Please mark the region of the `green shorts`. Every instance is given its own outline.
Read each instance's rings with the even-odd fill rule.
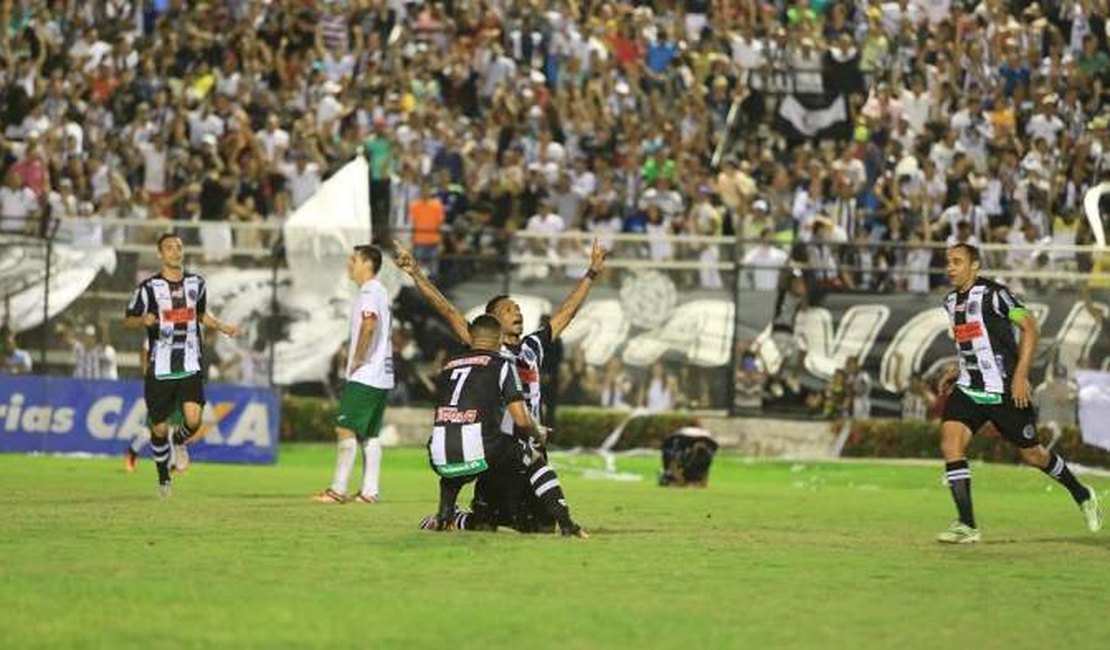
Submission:
[[[352,431],[358,439],[375,438],[379,435],[386,406],[388,390],[369,386],[349,380],[343,389],[335,422],[336,427]]]

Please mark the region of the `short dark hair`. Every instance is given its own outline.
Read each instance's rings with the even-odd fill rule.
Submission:
[[[495,296],[487,302],[484,313],[487,314],[492,314],[496,308],[498,304],[502,301],[510,298],[509,294],[500,294]]]
[[[166,232],[158,237],[157,242],[157,250],[161,251],[162,249],[163,242],[169,239],[181,239],[180,235],[174,232]]]
[[[972,263],[982,262],[979,249],[977,246],[964,242],[956,242],[949,247],[949,250],[962,249],[966,250]]]
[[[380,249],[376,245],[366,245],[359,245],[354,247],[354,252],[360,256],[363,260],[370,261],[373,267],[375,275],[380,271],[382,264],[382,254]]]
[[[501,327],[499,321],[494,317],[488,314],[484,314],[477,316],[469,325],[468,329],[471,339],[483,336],[491,337],[500,337],[501,333]]]

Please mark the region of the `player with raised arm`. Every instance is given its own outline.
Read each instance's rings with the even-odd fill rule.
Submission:
[[[170,473],[171,442],[168,419],[179,403],[183,414],[182,426],[175,434],[173,443],[182,445],[201,428],[203,408],[205,404],[202,362],[203,346],[203,327],[210,327],[232,338],[240,333],[238,326],[222,322],[207,311],[206,283],[203,276],[184,270],[184,246],[179,235],[168,233],[160,236],[157,242],[157,252],[163,266],[159,273],[142,281],[136,289],[127,308],[124,324],[133,329],[144,328],[147,334],[148,354],[144,384],[144,391],[151,431],[151,450],[156,464],[160,495],[167,498],[171,492]]]
[[[949,395],[942,420],[941,446],[946,464],[946,477],[960,518],[937,537],[941,543],[974,543],[982,539],[973,514],[971,491],[971,473],[966,457],[966,449],[974,433],[990,420],[1005,439],[1019,448],[1023,462],[1040,469],[1065,487],[1080,508],[1089,530],[1095,532],[1101,529],[1102,517],[1096,492],[1080,483],[1057,453],[1046,449],[1037,442],[1035,412],[1031,405],[1029,373],[1039,334],[1036,320],[1004,285],[979,276],[981,266],[979,249],[964,242],[948,247],[946,271],[953,288],[946,296],[945,303],[958,356],[958,373]]]
[[[552,313],[548,324],[527,335],[523,335],[523,318],[519,305],[507,295],[497,295],[486,304],[485,313],[496,318],[502,327],[502,353],[513,357],[524,386],[525,399],[532,419],[542,425],[542,389],[540,383],[540,369],[551,342],[562,334],[586,299],[596,278],[603,270],[607,250],[596,240],[592,248],[589,269],[566,298],[561,306]],[[468,345],[472,343],[465,318],[424,275],[412,255],[399,245],[395,244],[397,266],[410,276],[423,296],[446,321],[458,338]],[[546,454],[541,449],[527,469],[528,484],[534,496],[542,502],[547,512],[565,512],[569,520],[569,509],[557,475],[546,460]],[[506,414],[505,431],[512,431],[512,426]],[[573,531],[562,530],[566,535]]]
[[[543,445],[543,435],[530,416],[524,400],[523,388],[513,360],[500,353],[501,325],[492,315],[479,315],[469,327],[471,345],[469,350],[448,360],[437,378],[435,422],[428,446],[430,464],[440,477],[440,500],[433,528],[439,531],[456,529],[456,502],[459,491],[465,484],[478,479],[484,497],[490,504],[488,519],[469,527],[495,530],[500,520],[506,520],[518,530],[520,496],[525,468],[521,442],[530,450]],[[565,510],[551,515],[564,518],[559,523],[563,530],[585,537]],[[506,416],[514,423],[514,431],[507,435],[502,424]]]
[[[343,503],[347,502],[346,488],[361,445],[363,452],[363,479],[360,491],[353,499],[356,503],[375,504],[379,497],[379,481],[382,452],[379,436],[382,425],[388,392],[394,387],[391,334],[392,318],[388,291],[377,278],[382,262],[382,252],[377,246],[361,245],[355,247],[348,259],[348,275],[359,287],[359,293],[350,307],[350,338],[345,376],[346,382],[341,395],[335,426],[338,441],[337,458],[331,486],[313,497],[316,501],[324,503]]]

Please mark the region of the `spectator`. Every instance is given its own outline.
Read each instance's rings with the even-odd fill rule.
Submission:
[[[1057,365],[1052,372],[1046,374],[1045,380],[1033,393],[1033,404],[1036,409],[1038,426],[1045,431],[1051,432],[1053,441],[1047,445],[1050,449],[1060,437],[1064,429],[1076,426],[1077,396],[1077,388],[1073,382],[1068,380],[1066,368]]]
[[[618,356],[614,356],[607,362],[601,383],[600,394],[600,405],[607,408],[631,409],[630,401],[634,387],[633,379],[626,371]]]
[[[82,327],[78,336],[71,329],[63,324],[59,324],[54,330],[61,340],[72,348],[74,361],[74,377],[81,379],[98,379],[115,380],[119,378],[116,350],[100,335],[104,328],[88,323]]]
[[[0,233],[34,235],[38,233],[41,211],[38,197],[25,183],[17,169],[10,169],[5,176],[4,184],[0,189]]]
[[[26,350],[19,348],[15,337],[15,333],[7,322],[0,326],[0,372],[7,374],[28,374],[32,372],[33,364],[31,354]]]
[[[642,388],[639,402],[642,407],[654,412],[670,411],[674,409],[678,400],[679,394],[677,378],[667,372],[661,360],[652,364],[648,380]]]
[[[443,240],[442,229],[446,222],[445,206],[433,192],[430,183],[423,182],[420,189],[420,197],[410,205],[410,220],[413,230],[412,238],[414,256],[430,277],[436,277],[438,273],[438,261]]]
[[[758,291],[772,291],[777,289],[782,271],[789,257],[786,252],[774,244],[773,233],[770,228],[764,228],[760,233],[760,242],[745,254],[742,264],[746,271],[745,275],[751,288]]]

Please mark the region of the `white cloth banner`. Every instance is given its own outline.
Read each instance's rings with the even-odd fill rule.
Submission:
[[[1079,370],[1075,376],[1078,387],[1078,413],[1082,439],[1084,443],[1110,451],[1110,372]]]
[[[9,314],[0,314],[0,322],[6,317],[14,330],[20,332],[33,328],[42,323],[44,301],[47,300],[45,247],[42,242],[13,237],[0,239],[0,299],[11,291]],[[66,309],[88,288],[102,269],[110,274],[114,272],[117,260],[115,251],[110,247],[78,247],[68,244],[54,243],[50,265],[49,315],[52,318]]]
[[[209,302],[222,319],[241,324],[246,334],[238,339],[218,338],[215,344],[220,361],[239,360],[244,363],[268,355],[267,322],[278,330],[274,346],[274,383],[279,385],[325,381],[330,370],[333,356],[348,337],[348,311],[350,298],[357,289],[347,275],[347,260],[354,246],[371,242],[368,169],[365,159],[359,157],[348,164],[332,177],[288,219],[283,229],[289,270],[278,274],[276,317],[274,313],[271,270],[225,269],[208,273]],[[378,276],[394,298],[401,287],[403,274],[393,265],[388,251],[383,251],[383,268]]]
[[[369,198],[368,163],[359,156],[322,184],[316,193],[297,209],[284,225],[283,230],[288,264],[295,289],[324,296],[351,295],[345,265],[353,246],[371,242],[371,228]]]

